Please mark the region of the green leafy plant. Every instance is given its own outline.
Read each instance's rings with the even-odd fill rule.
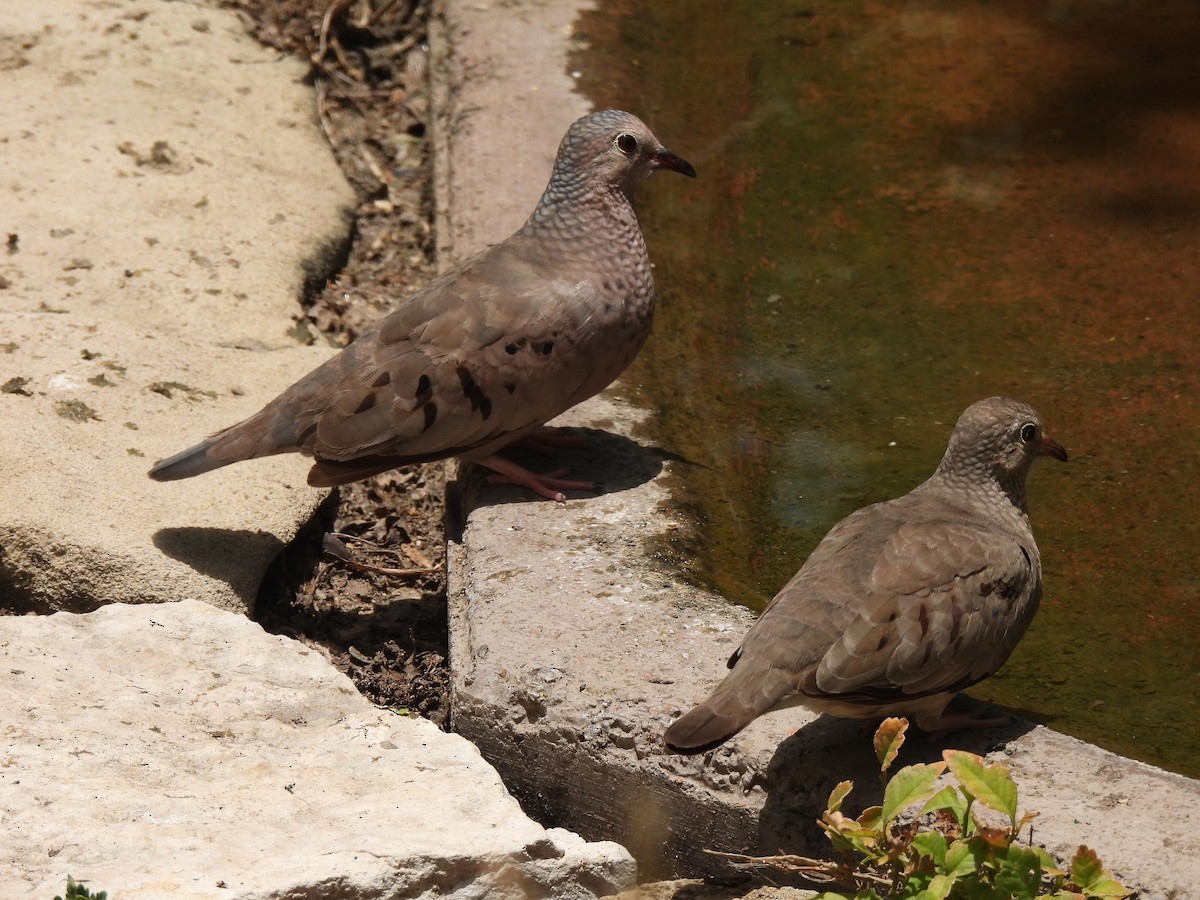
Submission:
[[[868,808],[854,819],[842,813],[842,805],[854,785],[846,780],[835,786],[820,823],[838,856],[835,862],[795,856],[755,857],[720,853],[743,866],[764,866],[804,875],[811,880],[849,888],[852,893],[824,892],[817,900],[1034,900],[1115,900],[1131,893],[1108,873],[1093,850],[1081,845],[1065,870],[1042,848],[1018,842],[1019,833],[1036,814],[1017,815],[1017,786],[1005,767],[963,750],[945,750],[942,762],[910,765],[888,776],[909,727],[905,718],[885,719],[873,737],[884,788],[882,804]],[[955,782],[939,786],[939,779],[947,770]],[[994,812],[981,814],[980,805]]]
[[[65,897],[58,895],[53,900],[107,900],[107,891],[101,891],[94,894],[84,885],[74,881],[75,880],[68,874],[67,883],[67,887]]]

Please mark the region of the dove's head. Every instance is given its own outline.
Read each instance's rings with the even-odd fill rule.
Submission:
[[[974,403],[963,412],[954,429],[938,472],[945,477],[982,486],[995,482],[1023,507],[1025,479],[1035,460],[1042,456],[1050,456],[1065,462],[1069,457],[1063,446],[1048,436],[1036,411],[1029,405],[1007,397],[992,397]]]
[[[616,188],[631,199],[635,189],[655,170],[664,169],[695,177],[695,171],[691,164],[665,148],[641,120],[627,112],[609,109],[596,112],[581,118],[572,125],[560,144],[548,193],[556,192],[568,196],[600,188]]]

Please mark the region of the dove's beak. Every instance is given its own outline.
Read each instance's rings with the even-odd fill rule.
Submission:
[[[668,169],[692,177],[696,177],[696,171],[690,163],[665,148],[661,148],[654,152],[651,158],[654,167]]]
[[[1068,462],[1068,454],[1065,448],[1056,441],[1045,435],[1043,435],[1041,439],[1033,448],[1038,455],[1051,456],[1063,462]]]

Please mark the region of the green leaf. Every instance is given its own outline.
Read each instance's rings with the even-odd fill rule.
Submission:
[[[939,869],[944,866],[948,848],[948,842],[944,835],[936,831],[922,831],[913,837],[911,845],[919,854],[932,860]]]
[[[856,848],[854,843],[842,833],[828,829],[826,829],[826,835],[835,851],[841,853],[855,850]]]
[[[1082,844],[1077,850],[1070,865],[1070,885],[1076,886],[1089,898],[1111,898],[1127,896],[1130,892],[1111,875],[1104,867],[1095,851]]]
[[[995,878],[995,886],[1017,898],[1035,898],[1039,896],[1042,883],[1042,870],[1040,857],[1034,851],[1015,845],[1011,845],[995,854],[1000,866]]]
[[[923,806],[918,815],[922,815],[937,810],[946,810],[952,813],[961,828],[965,820],[967,801],[953,785],[946,785],[935,793]]]
[[[853,787],[853,781],[845,780],[836,785],[831,793],[827,805],[827,811],[840,811],[841,805],[845,798],[850,792]]]
[[[944,874],[938,874],[932,879],[927,887],[915,896],[912,900],[946,900],[954,886],[956,877]]]
[[[1072,860],[1070,868],[1071,881],[1076,885],[1084,889],[1088,888],[1106,874],[1097,853],[1086,845],[1080,845],[1077,850]]]
[[[981,756],[960,750],[945,750],[943,756],[950,770],[968,792],[982,803],[1006,815],[1015,827],[1017,808],[1017,787],[1006,768],[998,764],[986,764]]]
[[[1044,873],[1049,877],[1065,877],[1066,872],[1059,868],[1057,861],[1042,847],[1032,846],[1027,848],[1038,855]]]
[[[955,895],[956,900],[1015,900],[1011,896],[996,889],[990,882],[976,878],[971,878],[958,883]]]
[[[960,877],[970,875],[978,870],[974,852],[968,840],[956,840],[948,847],[943,865],[943,873]]]
[[[67,883],[66,900],[106,900],[107,896],[107,891],[102,891],[94,894],[83,884],[73,881],[75,880],[68,874]],[[54,900],[63,900],[62,896],[56,895]]]
[[[897,772],[888,783],[885,789],[882,807],[882,820],[885,825],[899,813],[911,806],[926,800],[934,792],[934,783],[946,767],[946,763],[930,763],[909,765]]]
[[[904,864],[892,869],[891,873],[896,879],[895,888],[889,893],[889,900],[912,900],[927,890],[932,880],[933,874],[926,865],[925,870],[914,870],[910,860],[909,864]]]
[[[882,773],[889,769],[905,740],[905,733],[908,727],[908,722],[905,718],[889,717],[882,722],[875,733],[873,742],[876,755]]]
[[[1129,896],[1131,892],[1124,885],[1112,878],[1101,878],[1086,890],[1086,895],[1090,898],[1123,898]]]

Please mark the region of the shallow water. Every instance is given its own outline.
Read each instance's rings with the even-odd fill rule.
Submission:
[[[1200,440],[1200,14],[1192,0],[1159,2],[720,3],[694,0],[624,0],[580,20],[579,82],[594,102],[638,111],[666,144],[697,165],[696,183],[659,175],[641,192],[641,209],[661,297],[655,333],[628,380],[656,409],[655,438],[682,456],[679,500],[699,523],[694,575],[735,601],[760,609],[835,521],[859,506],[905,492],[933,471],[958,413],[977,398],[1005,393],[1032,403],[1073,460],[1042,462],[1030,478],[1031,515],[1044,561],[1046,591],[1039,617],[1003,671],[971,691],[1073,735],[1189,775],[1200,776],[1200,565],[1196,554]]]

